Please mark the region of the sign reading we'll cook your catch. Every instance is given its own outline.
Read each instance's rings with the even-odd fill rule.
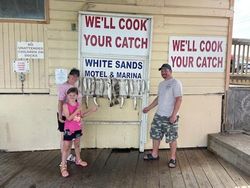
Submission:
[[[148,59],[150,46],[151,19],[143,17],[130,16],[126,15],[118,15],[88,14],[88,13],[80,16],[80,55],[84,76],[89,77],[98,77],[103,78],[111,76],[116,78],[133,79],[142,79],[145,60]]]
[[[224,72],[225,63],[226,59],[226,38],[220,37],[190,37],[176,36],[172,36],[169,40],[169,64],[172,66],[174,71],[179,72]]]

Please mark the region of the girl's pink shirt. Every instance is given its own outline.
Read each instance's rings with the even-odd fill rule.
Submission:
[[[71,121],[67,120],[65,121],[64,130],[68,130],[66,129],[71,130],[69,131],[73,133],[74,131],[81,130],[81,115],[80,113],[76,115]],[[70,115],[75,112],[76,108],[77,109],[79,105],[79,103],[75,103],[77,104],[73,106],[68,103],[66,103],[67,106],[69,111],[69,115]]]

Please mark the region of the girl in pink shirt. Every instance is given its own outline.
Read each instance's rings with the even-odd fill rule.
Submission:
[[[67,90],[67,102],[63,104],[63,114],[65,115],[66,119],[64,125],[63,145],[62,156],[62,160],[60,165],[61,175],[64,177],[70,176],[67,170],[67,164],[66,160],[71,150],[72,144],[74,141],[74,145],[76,157],[76,162],[75,160],[76,165],[79,165],[83,167],[87,166],[87,162],[83,161],[80,157],[80,138],[82,135],[82,131],[81,118],[85,117],[91,113],[96,111],[98,107],[95,107],[83,113],[81,109],[81,105],[76,100],[78,96],[78,89],[75,87],[73,87]]]

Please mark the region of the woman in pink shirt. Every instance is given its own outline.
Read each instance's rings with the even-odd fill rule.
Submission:
[[[62,153],[63,145],[64,125],[65,117],[63,113],[63,105],[67,100],[67,92],[69,88],[76,87],[76,84],[79,79],[80,73],[80,72],[78,69],[74,68],[70,70],[67,81],[59,86],[58,89],[58,111],[57,115],[58,123],[58,130],[61,132],[60,147]],[[68,162],[69,161],[75,162],[75,156],[74,156],[71,154],[69,154],[67,158]],[[80,92],[78,95],[77,101],[81,104],[81,100],[82,96]]]
[[[81,125],[81,118],[85,117],[98,109],[95,107],[83,113],[81,109],[81,105],[76,100],[78,96],[78,88],[74,87],[68,89],[67,94],[67,102],[63,104],[63,115],[64,113],[66,119],[64,123],[64,130],[63,143],[62,156],[62,160],[60,166],[61,174],[64,178],[65,177],[69,176],[69,173],[67,169],[67,157],[69,154],[71,150],[72,144],[74,141],[74,146],[75,150],[76,158],[75,164],[83,167],[87,166],[87,162],[83,161],[80,156],[80,138],[82,135],[82,131],[83,125]]]

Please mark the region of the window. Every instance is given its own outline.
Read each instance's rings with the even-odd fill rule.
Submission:
[[[11,21],[28,22],[30,21],[46,23],[48,22],[48,0],[0,0],[0,20],[3,21]]]

